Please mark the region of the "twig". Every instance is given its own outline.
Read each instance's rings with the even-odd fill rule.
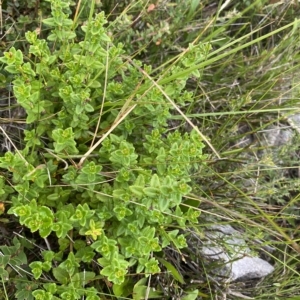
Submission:
[[[99,114],[98,122],[97,123],[93,138],[91,143],[91,147],[93,146],[100,124],[101,118],[103,111],[104,104],[106,95],[107,87],[108,74],[109,62],[108,56],[109,54],[109,46],[107,43],[106,56],[106,63],[105,80],[104,84],[103,93],[102,102]]]
[[[56,158],[61,161],[64,162],[65,165],[64,170],[67,170],[68,168],[68,163],[63,159],[58,156],[51,151],[50,149],[44,148],[48,153]]]

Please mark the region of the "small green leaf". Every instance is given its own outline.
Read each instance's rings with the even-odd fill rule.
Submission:
[[[101,83],[100,82],[96,80],[92,80],[89,84],[88,87],[93,88],[101,88]]]
[[[135,182],[134,186],[138,186],[143,187],[145,186],[145,176],[141,174],[139,174]]]
[[[47,25],[50,26],[55,26],[56,22],[55,24],[55,19],[53,18],[46,18],[48,19],[43,19],[42,22]]]
[[[146,295],[148,299],[156,299],[154,298],[161,299],[162,299],[163,295],[162,292],[158,291],[157,291],[153,288],[149,288],[146,284],[146,278],[142,278],[142,279],[138,281],[139,282],[135,284],[133,290],[133,300],[137,300],[146,299]]]
[[[79,289],[80,288],[84,286],[89,283],[89,281],[93,280],[95,278],[96,274],[94,272],[90,272],[86,271],[87,272],[80,272],[75,274],[71,279],[71,281],[74,285],[74,287]]]
[[[150,239],[154,238],[155,234],[155,230],[156,231],[154,227],[146,226],[148,227],[145,227],[142,231],[142,237],[149,239]]]
[[[140,198],[143,196],[143,192],[144,188],[142,186],[134,185],[132,186],[130,186],[129,189],[134,195]]]
[[[166,199],[163,197],[159,197],[158,200],[158,206],[160,211],[163,212],[168,208],[170,204],[168,199]]]
[[[39,229],[39,233],[42,238],[45,238],[49,236],[52,231],[52,228],[50,227],[44,227]]]
[[[19,72],[15,66],[13,65],[9,65],[11,66],[6,66],[5,69],[6,71],[12,74],[18,74]]]
[[[160,190],[158,188],[154,187],[145,187],[147,188],[143,188],[143,191],[146,196],[153,198],[158,197],[156,196],[160,194]]]
[[[42,255],[45,261],[47,261],[51,262],[53,260],[54,256],[54,252],[52,251],[44,251],[43,250]]]
[[[4,280],[9,280],[9,273],[2,267],[0,267],[0,278]]]
[[[81,260],[81,261],[89,263],[92,262],[93,259],[95,255],[94,251],[90,248],[92,247],[84,247],[82,248],[81,248],[76,252],[75,257]]]
[[[70,281],[70,276],[68,272],[63,268],[59,267],[52,269],[53,275],[57,281],[64,285],[68,284]]]
[[[43,290],[39,289],[34,291],[33,290],[32,295],[33,295],[35,299],[40,300],[42,300],[47,299],[46,294],[47,293]]]
[[[187,293],[189,294],[187,295],[180,299],[183,300],[193,300],[197,299],[198,295],[198,291],[197,289],[195,290]]]
[[[0,263],[1,267],[5,267],[7,263],[8,263],[10,259],[10,255],[1,255],[0,258]]]
[[[132,293],[133,287],[133,280],[130,278],[126,278],[122,284],[114,284],[113,287],[113,291],[115,296],[120,297],[127,297]]]
[[[151,179],[150,184],[151,187],[156,188],[160,188],[160,180],[157,174],[154,174]]]
[[[185,284],[184,280],[182,276],[179,272],[172,264],[161,258],[157,257],[157,260],[163,264],[167,269],[169,271],[170,271],[173,276],[173,278],[182,284]]]
[[[43,286],[47,291],[48,292],[51,294],[55,294],[57,290],[57,287],[55,283],[47,283],[43,284]]]
[[[160,269],[158,265],[158,261],[154,258],[151,258],[145,265],[145,272],[148,273],[152,274],[159,273],[160,271]]]
[[[96,222],[92,219],[91,218],[89,224],[89,228],[86,232],[85,230],[85,235],[89,235],[90,236],[94,239],[92,240],[97,240],[97,237],[102,235],[103,233],[103,232],[102,228],[103,224],[99,222]]]
[[[32,270],[32,272],[34,276],[35,279],[39,279],[42,274],[42,262],[32,262],[29,266]]]
[[[84,110],[87,112],[93,112],[94,111],[94,107],[90,104],[89,103],[85,103],[84,106]]]
[[[107,277],[109,277],[113,275],[115,271],[113,267],[109,265],[107,266],[105,266],[101,271],[101,275],[103,275]]]

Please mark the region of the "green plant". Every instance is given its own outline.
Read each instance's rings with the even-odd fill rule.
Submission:
[[[18,103],[27,113],[23,149],[7,152],[0,159],[0,167],[6,170],[6,182],[2,186],[2,193],[11,182],[15,192],[8,195],[7,202],[11,202],[9,213],[19,217],[19,223],[46,240],[50,239],[57,251],[52,250],[42,251],[43,259],[32,261],[29,266],[35,280],[39,280],[39,287],[34,287],[32,294],[35,299],[78,299],[85,295],[87,300],[98,299],[99,291],[89,285],[93,281],[106,278],[118,287],[126,281],[128,285],[133,285],[131,280],[125,277],[129,272],[151,274],[159,272],[160,266],[154,254],[171,244],[178,249],[186,247],[185,236],[179,232],[189,224],[196,223],[199,213],[191,208],[184,211],[180,208],[184,197],[192,190],[189,184],[191,170],[197,170],[207,157],[202,152],[204,145],[196,130],[183,134],[178,131],[168,131],[167,122],[173,107],[150,77],[151,67],[130,59],[125,54],[122,44],[115,45],[105,28],[106,20],[102,12],[93,17],[93,4],[88,21],[80,28],[68,17],[69,1],[51,0],[51,17],[42,21],[52,29],[47,41],[39,38],[36,32],[26,32],[26,39],[30,46],[27,55],[13,47],[0,58],[6,70],[13,75],[13,91]],[[201,76],[197,70],[160,86],[167,95],[182,105],[191,100],[192,93],[184,91],[187,78]],[[175,75],[193,63],[201,62],[210,50],[209,45],[191,45],[182,62],[166,69],[166,77]],[[48,283],[43,279],[43,274],[53,275],[56,282]],[[81,30],[82,40],[77,37],[75,30]],[[125,296],[120,287],[117,294]]]

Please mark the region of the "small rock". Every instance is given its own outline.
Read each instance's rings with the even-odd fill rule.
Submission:
[[[292,130],[289,128],[283,128],[279,126],[276,126],[272,125],[274,126],[270,126],[264,131],[265,143],[266,141],[266,146],[271,147],[278,146],[282,146],[287,144],[291,142],[294,134]]]
[[[202,254],[208,261],[219,262],[214,271],[219,280],[225,277],[227,282],[238,281],[245,281],[251,279],[263,278],[274,271],[274,267],[264,260],[258,257],[252,256],[249,248],[245,240],[241,237],[241,233],[229,225],[212,225],[205,233],[207,240],[201,250]]]
[[[251,257],[247,256],[233,262],[232,264],[231,275],[231,281],[237,281],[235,280],[244,281],[251,279],[261,278],[266,276],[273,272],[274,271],[274,267],[264,260],[258,257]]]

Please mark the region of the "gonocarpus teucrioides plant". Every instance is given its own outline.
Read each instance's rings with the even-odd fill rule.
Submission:
[[[100,274],[115,284],[122,284],[129,272],[152,274],[160,271],[158,262],[153,254],[172,244],[178,249],[186,246],[185,238],[178,229],[197,221],[198,213],[191,209],[184,212],[179,208],[183,198],[192,190],[189,184],[191,170],[197,170],[206,156],[202,152],[203,144],[196,131],[182,134],[178,131],[168,131],[167,123],[172,107],[156,87],[151,87],[151,81],[143,76],[135,64],[151,74],[151,67],[134,60],[134,65],[127,61],[122,44],[115,45],[105,26],[107,22],[103,13],[93,16],[79,29],[68,16],[68,1],[51,0],[52,17],[42,22],[52,29],[47,41],[39,38],[36,32],[26,32],[26,39],[30,46],[27,54],[12,48],[0,58],[7,71],[13,74],[13,91],[19,105],[25,109],[27,115],[23,149],[5,153],[0,159],[0,167],[5,169],[15,192],[8,196],[11,206],[8,212],[17,216],[20,223],[43,238],[51,237],[52,243],[57,244],[56,251],[42,251],[43,260],[31,262],[30,267],[34,278],[42,281],[43,273],[52,273],[57,283],[43,283],[41,288],[31,293],[37,300],[56,295],[64,299],[77,299],[85,295],[89,299],[97,299],[97,290],[86,285]],[[161,86],[179,105],[191,100],[192,94],[184,90],[188,76],[201,76],[198,71]],[[190,60],[203,59],[204,52],[210,50],[202,46],[191,46]],[[170,76],[185,68],[189,58],[188,54],[183,63],[170,68],[166,73]],[[122,123],[115,122],[129,104],[135,106]],[[96,140],[104,136],[100,146],[89,152]],[[85,34],[82,40],[77,37],[79,30]],[[91,262],[96,262],[97,268],[93,267]],[[109,131],[114,124],[114,133]]]

